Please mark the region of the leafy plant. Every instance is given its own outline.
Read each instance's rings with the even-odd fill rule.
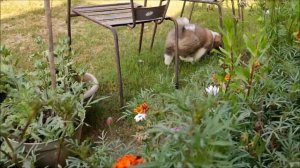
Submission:
[[[123,143],[118,139],[111,140],[107,138],[107,133],[103,131],[101,135],[98,137],[97,141],[93,143],[90,139],[87,139],[79,144],[78,141],[70,141],[69,145],[68,146],[74,155],[70,157],[66,160],[67,164],[66,167],[69,168],[78,168],[101,167],[111,167],[111,165],[115,162],[117,158],[127,153],[133,152],[134,148],[132,143],[126,144]]]
[[[47,66],[46,59],[43,63],[39,57],[43,57],[46,52],[37,53],[31,57],[37,60],[34,64],[35,70],[24,74],[22,79],[16,83],[16,87],[9,91],[7,100],[1,106],[1,125],[8,129],[9,134],[6,136],[5,141],[8,146],[10,146],[7,138],[11,138],[20,142],[47,142],[66,137],[70,137],[74,136],[74,132],[82,126],[85,118],[85,106],[89,105],[90,101],[84,102],[83,95],[89,85],[82,82],[79,77],[82,75],[83,71],[77,71],[73,69],[70,55],[66,55],[67,51],[67,47],[64,46],[67,41],[61,41],[56,53],[57,61],[57,78],[58,84],[55,90],[50,87],[50,74]]]
[[[299,100],[299,49],[295,46],[287,45],[289,39],[284,35],[280,36],[280,47],[276,39],[278,34],[269,33],[269,25],[262,24],[261,30],[253,34],[246,34],[239,32],[235,32],[234,24],[230,21],[225,24],[225,30],[223,31],[224,47],[219,53],[223,55],[219,60],[220,69],[211,70],[211,74],[204,78],[197,72],[189,79],[186,86],[180,90],[173,93],[151,94],[153,96],[143,98],[139,102],[150,102],[150,109],[147,116],[145,127],[140,132],[141,136],[146,137],[142,141],[144,150],[143,157],[147,160],[144,167],[298,167],[300,162],[299,151],[299,123],[300,119]],[[212,83],[215,89],[221,91],[212,95],[205,92],[205,88]],[[132,110],[138,103],[132,100],[130,108],[125,112],[132,115]],[[276,8],[285,8],[292,4],[284,1],[284,5]],[[238,39],[243,39],[243,43],[237,43]]]
[[[6,98],[8,91],[9,93],[10,88],[15,87],[16,84],[18,79],[17,79],[18,77],[15,73],[13,67],[13,65],[17,64],[17,61],[13,61],[13,59],[10,50],[8,50],[5,46],[1,45],[0,48],[0,54],[1,60],[0,67],[0,102],[4,101],[5,97]]]

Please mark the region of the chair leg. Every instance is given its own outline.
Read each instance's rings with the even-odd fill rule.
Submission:
[[[224,28],[223,19],[222,9],[221,4],[217,3],[214,5],[217,5],[219,14],[219,18],[220,26],[222,29]]]
[[[186,0],[184,0],[183,5],[180,16],[181,18],[183,15],[186,3]]]
[[[69,49],[69,52],[71,52],[71,0],[68,0],[67,9],[67,13],[68,11],[67,16],[67,22],[68,36],[68,41],[69,39],[68,43],[69,47],[68,45]]]
[[[123,85],[121,72],[120,59],[120,54],[119,50],[118,37],[117,32],[114,28],[110,28],[110,29],[112,32],[114,37],[115,49],[115,56],[117,57],[115,57],[117,72],[118,81],[119,89],[119,97],[120,105],[122,108],[124,104],[123,91]]]
[[[192,3],[192,8],[190,12],[189,19],[190,23],[191,21],[191,19],[193,11],[195,6],[195,2]]]
[[[175,88],[178,89],[179,87],[179,57],[178,53],[179,55],[178,50],[178,24],[176,20],[174,21],[175,27],[175,48],[176,46],[175,55]]]
[[[241,12],[242,22],[244,22],[244,7],[245,6],[241,7]]]
[[[144,23],[141,24],[141,29],[139,43],[139,47],[138,52],[140,53],[141,52],[143,37],[144,27]]]
[[[235,13],[234,0],[231,0],[232,7],[232,11],[234,18],[236,17]]]
[[[174,23],[175,27],[175,88],[178,89],[179,87],[179,62],[178,47],[178,24],[176,20],[177,19],[175,19],[171,17],[167,19],[171,20]]]
[[[153,32],[151,41],[150,50],[152,50],[154,42],[157,29],[158,24],[156,21],[155,24]]]
[[[241,13],[240,0],[237,0],[238,12],[238,18],[241,19]]]

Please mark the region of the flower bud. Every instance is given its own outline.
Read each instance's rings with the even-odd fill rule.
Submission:
[[[112,117],[108,117],[106,121],[106,123],[109,127],[113,122],[113,121]]]

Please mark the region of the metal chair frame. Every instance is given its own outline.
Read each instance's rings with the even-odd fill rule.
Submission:
[[[224,27],[223,20],[222,7],[219,1],[215,1],[199,0],[181,0],[184,1],[183,4],[183,5],[180,16],[182,17],[185,9],[186,3],[187,2],[192,2],[192,8],[189,15],[189,20],[191,20],[192,15],[195,5],[195,3],[200,3],[207,4],[216,5],[218,7],[219,19],[219,23],[221,28],[223,28]]]
[[[232,12],[235,19],[240,20],[243,22],[244,22],[244,8],[246,4],[246,0],[237,0],[235,1],[237,1],[238,12],[238,16],[236,16],[235,6],[235,2],[234,1],[236,0],[233,0],[231,0],[232,8]]]
[[[139,48],[138,50],[140,54],[142,46],[143,35],[144,29],[144,23],[155,22],[154,32],[153,33],[151,43],[151,49],[152,49],[155,36],[158,24],[160,24],[165,20],[169,20],[173,22],[175,26],[175,38],[176,42],[175,44],[176,48],[175,55],[175,87],[178,88],[179,86],[179,67],[178,44],[178,25],[175,18],[170,17],[166,17],[166,13],[170,2],[170,0],[160,0],[159,6],[153,7],[147,7],[147,0],[144,0],[144,5],[139,5],[134,3],[134,0],[130,0],[130,3],[122,3],[99,5],[73,7],[75,8],[71,9],[71,0],[68,0],[67,7],[67,18],[68,32],[70,51],[71,49],[72,39],[71,26],[71,17],[82,16],[96,23],[105,28],[109,29],[112,33],[114,38],[115,50],[115,57],[117,73],[118,82],[119,90],[119,99],[121,108],[124,104],[123,85],[121,71],[120,58],[120,54],[118,36],[117,32],[115,27],[123,26],[127,26],[131,28],[135,28],[137,24],[141,24],[141,28],[139,42]],[[109,13],[114,12],[113,9],[114,7],[118,8],[125,5],[129,10],[130,8],[132,16],[127,23],[122,23],[105,21],[100,21],[93,16],[87,14],[91,11],[95,13],[99,12],[104,13]],[[103,11],[95,10],[96,9],[104,9]],[[164,5],[162,1],[166,1]],[[129,9],[127,5],[131,5]],[[109,8],[109,10],[105,10],[105,8]],[[117,20],[119,18],[113,18]]]
[[[187,2],[192,2],[192,8],[189,15],[189,20],[191,20],[192,15],[195,5],[195,3],[199,3],[215,5],[218,7],[219,19],[220,27],[223,28],[224,28],[223,17],[222,9],[222,5],[221,4],[224,0],[217,1],[199,0],[181,0],[184,1],[183,4],[182,10],[180,15],[182,18],[185,9],[186,3]],[[236,16],[236,14],[234,2],[235,0],[231,0],[232,9],[232,13],[234,17],[234,18],[243,20],[242,21],[243,23],[244,19],[244,4],[246,0],[236,0],[237,1],[238,11],[238,16]]]

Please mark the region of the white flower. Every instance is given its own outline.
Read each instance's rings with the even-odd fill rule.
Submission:
[[[134,118],[136,122],[142,121],[142,120],[146,119],[146,114],[144,113],[139,113],[141,114],[137,114]]]
[[[216,96],[219,91],[219,88],[217,86],[213,86],[211,85],[207,88],[205,88],[205,89],[207,93],[215,96],[215,94]]]
[[[178,132],[182,129],[179,127],[174,127],[170,129],[172,130],[170,131],[174,132]]]
[[[269,15],[270,14],[269,10],[266,10],[265,13],[265,15]]]

